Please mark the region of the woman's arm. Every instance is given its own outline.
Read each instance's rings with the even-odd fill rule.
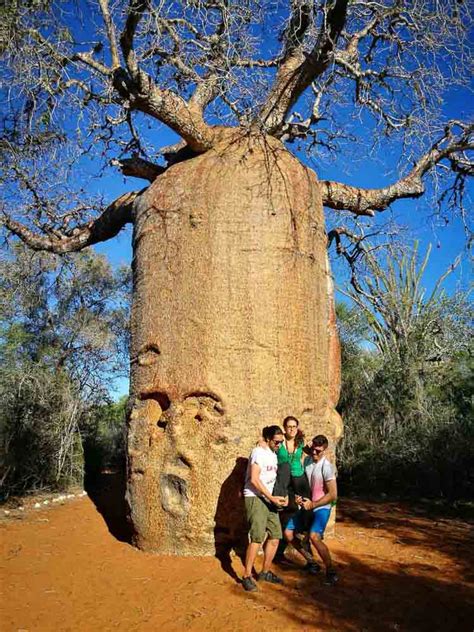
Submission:
[[[303,443],[302,448],[300,460],[304,468],[304,465],[305,461],[308,456],[307,452],[306,451],[307,445],[306,447]]]

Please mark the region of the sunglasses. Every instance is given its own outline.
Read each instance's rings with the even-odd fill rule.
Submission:
[[[318,447],[312,446],[311,451],[314,452],[318,453],[318,454],[323,452],[326,449],[323,447]]]
[[[283,444],[283,440],[273,440],[274,444],[277,446]]]

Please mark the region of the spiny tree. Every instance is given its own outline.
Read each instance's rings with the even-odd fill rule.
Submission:
[[[467,86],[470,63],[468,37],[471,20],[468,3],[443,0],[362,2],[355,0],[269,2],[205,0],[66,3],[43,0],[5,5],[1,48],[4,67],[3,167],[6,192],[2,213],[5,227],[33,248],[64,254],[115,236],[126,223],[134,224],[134,299],[132,319],[132,398],[129,420],[129,499],[138,545],[158,550],[185,553],[211,552],[218,534],[233,538],[232,522],[213,525],[216,502],[236,456],[249,449],[262,422],[295,413],[311,429],[325,430],[335,442],[341,430],[333,409],[337,399],[337,349],[325,251],[326,241],[322,207],[370,218],[397,200],[422,196],[427,175],[435,175],[439,200],[463,213],[462,200],[466,177],[471,173],[472,125],[459,119],[444,120],[441,109],[447,89]],[[374,190],[318,178],[289,152],[303,146],[323,165],[330,155],[372,147],[371,137],[385,149],[385,140],[403,148],[397,180]],[[106,207],[77,188],[85,155],[134,177],[151,182],[145,190],[125,193]],[[157,148],[164,125],[181,138],[176,145]],[[352,236],[349,230],[337,226],[336,241]]]
[[[406,494],[437,494],[461,497],[471,494],[473,481],[468,467],[472,459],[472,403],[467,395],[470,383],[469,368],[472,364],[473,312],[469,292],[460,290],[448,296],[443,287],[444,280],[454,270],[452,266],[439,278],[431,292],[426,291],[423,278],[430,254],[430,248],[420,261],[416,244],[410,253],[391,248],[383,262],[367,255],[367,274],[359,279],[358,287],[348,294],[353,301],[352,308],[343,303],[338,310],[343,346],[343,390],[339,405],[346,422],[346,434],[340,445],[341,469],[354,486]],[[440,459],[440,444],[444,452]]]

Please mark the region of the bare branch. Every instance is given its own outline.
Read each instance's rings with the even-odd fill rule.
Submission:
[[[34,232],[25,225],[13,219],[3,212],[3,224],[9,231],[17,236],[33,250],[42,250],[60,254],[81,250],[86,247],[109,239],[117,235],[126,224],[132,222],[132,214],[133,204],[140,192],[130,192],[121,196],[108,206],[102,214],[96,219],[74,228],[70,233],[59,236],[50,236],[40,235]]]
[[[283,63],[298,51],[302,51],[305,37],[311,25],[313,17],[313,2],[306,0],[292,0],[291,5],[291,13],[289,22],[283,34],[283,40],[285,44],[283,55]]]
[[[77,53],[71,57],[73,61],[80,61],[85,65],[89,67],[100,74],[108,77],[112,76],[112,69],[97,61],[93,58],[92,53]]]
[[[195,151],[205,151],[212,146],[213,134],[211,128],[204,123],[201,108],[189,107],[185,100],[170,90],[162,89],[157,85],[149,74],[139,68],[133,47],[135,34],[138,25],[148,7],[148,0],[130,0],[126,23],[120,38],[120,42],[127,69],[117,68],[114,74],[114,86],[121,96],[129,102],[130,108],[141,111],[163,122],[180,135]],[[181,72],[195,80],[199,77],[183,64],[178,64]],[[180,61],[178,57],[171,56],[175,64]]]
[[[110,13],[108,0],[99,0],[100,7],[103,17],[110,46],[111,52],[112,64],[112,68],[114,69],[120,66],[120,62],[116,38],[115,28]]]
[[[138,156],[134,156],[130,158],[116,159],[111,162],[112,165],[119,167],[123,175],[144,179],[152,182],[160,175],[166,171],[166,167],[163,167],[143,159]]]
[[[347,210],[357,215],[373,216],[376,211],[386,210],[395,200],[407,198],[416,198],[424,194],[423,176],[443,159],[447,159],[463,165],[462,172],[465,176],[473,173],[473,164],[467,158],[464,152],[474,149],[474,143],[472,136],[474,125],[466,125],[457,121],[451,121],[446,127],[444,136],[432,146],[417,162],[408,175],[391,185],[377,189],[365,189],[331,181],[321,181],[323,204],[328,207],[337,210]],[[461,133],[456,137],[453,133],[453,127],[460,127]],[[469,164],[470,168],[466,170],[466,164]]]
[[[147,0],[130,0],[128,10],[127,19],[124,28],[120,37],[120,43],[122,51],[127,68],[133,77],[136,78],[138,72],[138,68],[133,48],[134,38],[137,27],[147,7]]]
[[[230,65],[232,66],[244,68],[271,68],[276,67],[279,65],[281,58],[276,58],[267,60],[263,59],[251,59],[235,58],[230,60]]]
[[[311,112],[308,118],[304,119],[298,112],[294,112],[289,119],[281,128],[277,135],[281,141],[291,143],[300,138],[307,138],[311,135],[316,141],[317,132],[313,127],[323,118],[320,114],[320,105],[322,97],[332,80],[332,76],[329,76],[319,87],[313,82],[311,86],[314,95],[314,99]]]

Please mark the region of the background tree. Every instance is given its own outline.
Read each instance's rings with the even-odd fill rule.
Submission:
[[[100,476],[104,471],[110,473],[118,473],[123,478],[125,471],[125,463],[126,429],[125,425],[127,396],[122,396],[116,402],[105,401],[89,406],[81,426],[85,456],[85,473],[89,478],[88,482],[93,486],[101,486]]]
[[[354,304],[352,309],[343,304],[338,309],[342,331],[343,385],[339,406],[345,421],[345,436],[340,445],[340,465],[343,478],[352,490],[415,495],[436,495],[451,498],[464,498],[472,496],[474,479],[474,456],[472,448],[472,367],[473,311],[468,292],[459,291],[450,297],[443,290],[442,284],[450,270],[438,280],[432,292],[428,294],[423,286],[423,276],[430,252],[419,262],[416,248],[409,254],[391,249],[384,265],[369,256],[367,274],[356,290],[349,292]]]
[[[256,3],[251,0],[118,1],[86,4],[17,2],[6,6],[1,49],[5,79],[2,147],[5,189],[3,216],[5,227],[35,249],[64,254],[115,236],[126,223],[134,224],[134,298],[132,318],[132,377],[128,448],[128,494],[138,545],[171,553],[213,552],[216,533],[231,535],[231,525],[214,525],[212,518],[221,487],[239,453],[247,452],[264,421],[296,413],[310,430],[325,430],[335,443],[342,429],[334,408],[337,397],[337,347],[325,249],[326,242],[322,206],[370,218],[399,199],[422,196],[426,177],[433,174],[440,202],[461,212],[466,177],[471,173],[472,126],[460,118],[445,118],[442,108],[446,90],[467,86],[470,63],[468,37],[471,21],[469,3],[337,0]],[[306,147],[321,166],[332,152],[343,157],[376,146],[392,140],[401,152],[393,183],[370,189],[320,179],[291,155],[287,147]],[[124,175],[139,177],[153,183],[144,190],[125,193],[105,208],[97,196],[83,194],[85,157],[94,158],[94,169],[118,166]],[[178,144],[157,148],[164,125],[178,135]],[[337,241],[349,236],[339,230]]]
[[[1,377],[0,434],[2,442],[2,494],[6,495],[44,488],[66,488],[69,484],[82,484],[84,467],[82,434],[91,435],[91,430],[100,424],[91,411],[108,400],[111,383],[119,376],[126,374],[128,315],[128,272],[122,269],[114,274],[105,259],[90,252],[62,259],[54,255],[34,253],[17,243],[12,252],[6,252],[0,262],[0,341]]]

